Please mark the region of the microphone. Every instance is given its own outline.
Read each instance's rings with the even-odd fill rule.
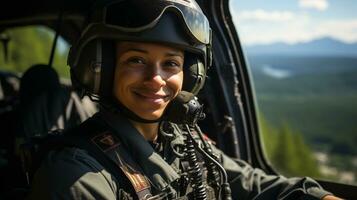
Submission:
[[[191,93],[186,91],[180,91],[179,93],[170,103],[166,111],[166,118],[167,120],[177,124],[187,124],[191,126],[195,126],[196,125],[198,120],[200,120],[204,119],[205,115],[203,112],[203,107],[204,106],[199,103],[198,98]]]

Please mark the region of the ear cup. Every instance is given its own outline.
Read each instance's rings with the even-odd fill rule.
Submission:
[[[73,87],[82,94],[86,94],[98,96],[103,97],[111,97],[112,93],[112,89],[115,69],[115,41],[111,40],[101,40],[97,39],[87,43],[81,51],[73,51],[76,47],[71,48],[69,55],[68,62],[71,68],[71,78]],[[77,52],[77,54],[72,53]]]
[[[194,95],[198,95],[197,94],[203,86],[205,81],[205,74],[206,74],[204,65],[198,57],[193,55],[194,54],[186,53],[185,56],[185,60],[183,69],[184,71],[183,90],[186,91],[193,93]]]
[[[71,68],[71,75],[72,83],[75,88],[82,88],[90,93],[97,94],[99,93],[102,67],[102,44],[101,40],[93,40],[84,46],[82,50],[78,51],[76,47],[77,46],[73,46],[70,51],[68,59],[68,63]]]

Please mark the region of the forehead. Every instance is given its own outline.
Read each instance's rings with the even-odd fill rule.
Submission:
[[[182,49],[168,45],[159,43],[138,42],[137,42],[122,41],[118,42],[117,41],[116,48],[118,53],[122,53],[129,50],[141,50],[147,52],[152,52],[156,51],[163,52],[171,52],[176,54],[183,55],[184,53],[184,51]]]

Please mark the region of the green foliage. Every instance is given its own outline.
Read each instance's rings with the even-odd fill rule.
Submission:
[[[287,176],[303,176],[320,177],[321,175],[318,169],[318,165],[316,160],[314,157],[313,152],[306,143],[300,133],[292,129],[286,122],[278,129],[275,128],[268,124],[266,120],[260,114],[260,124],[265,151],[273,167],[283,174]]]
[[[293,136],[289,128],[285,125],[279,130],[279,135],[278,139],[277,144],[273,153],[272,157],[272,161],[275,167],[284,174],[288,175],[292,175],[295,171],[297,167],[298,160],[296,157],[295,152],[295,148],[293,138]]]
[[[292,136],[295,142],[294,144],[296,157],[299,162],[296,163],[296,167],[294,171],[295,175],[302,176],[306,175],[305,176],[320,177],[321,175],[318,168],[318,164],[316,158],[315,158],[312,150],[305,142],[301,133],[296,133]],[[303,173],[299,170],[304,169]]]
[[[6,63],[4,56],[2,48],[0,59],[0,69],[17,73],[22,73],[31,66],[35,64],[48,64],[53,43],[54,36],[54,32],[44,27],[36,26],[28,26],[30,27],[25,27],[10,29],[6,31],[10,38],[8,45],[8,60]],[[55,53],[53,66],[61,77],[69,77],[69,72],[68,68],[66,64],[66,59],[68,51],[68,48],[65,47],[61,49],[57,48]]]
[[[273,153],[275,152],[275,149],[277,145],[278,139],[277,130],[266,121],[266,119],[262,113],[259,113],[259,126],[262,138],[262,143],[265,154],[268,158],[268,161],[272,160]]]
[[[309,143],[314,145],[314,150],[324,151],[330,153],[356,155],[357,151],[356,125],[357,107],[357,57],[312,57],[286,56],[277,55],[275,56],[255,56],[249,57],[257,99],[260,110],[265,116],[267,121],[276,127],[280,126],[282,119],[288,123],[292,128],[297,130],[302,133],[304,137]],[[263,68],[267,66],[291,72],[292,76],[285,78],[278,78],[270,76],[263,72]]]
[[[357,129],[356,125],[357,107],[357,57],[331,56],[327,57],[307,56],[293,56],[271,55],[269,56],[252,56],[248,57],[250,65],[260,112],[264,114],[264,123],[270,125],[265,129],[261,122],[263,138],[267,144],[265,146],[268,157],[276,168],[288,175],[300,175],[298,170],[293,168],[305,168],[304,175],[310,175],[314,177],[321,176],[316,171],[311,149],[327,156],[326,160],[320,160],[319,166],[323,174],[322,178],[345,183],[351,183],[345,178],[347,173],[357,174]],[[283,142],[274,146],[270,140],[277,139],[282,140],[293,140],[295,146],[305,146],[297,143],[309,144],[310,148],[297,149],[294,158],[300,157],[301,162],[291,165],[283,160],[294,151],[288,148],[285,152],[279,152],[278,146],[283,146]],[[280,128],[283,120],[290,128]],[[285,77],[278,77],[280,71],[289,75]],[[296,163],[291,157],[289,162]],[[304,164],[299,167],[299,163]],[[356,184],[355,180],[352,184]]]

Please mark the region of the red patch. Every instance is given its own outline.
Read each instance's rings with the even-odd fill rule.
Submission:
[[[116,154],[119,162],[117,163],[132,184],[134,188],[137,193],[144,190],[151,187],[147,179],[138,171],[132,167],[127,163],[122,158],[119,154]]]
[[[105,152],[114,148],[118,146],[119,144],[119,140],[113,136],[110,132],[104,132],[96,136],[91,139],[93,143],[95,143],[101,150]]]

